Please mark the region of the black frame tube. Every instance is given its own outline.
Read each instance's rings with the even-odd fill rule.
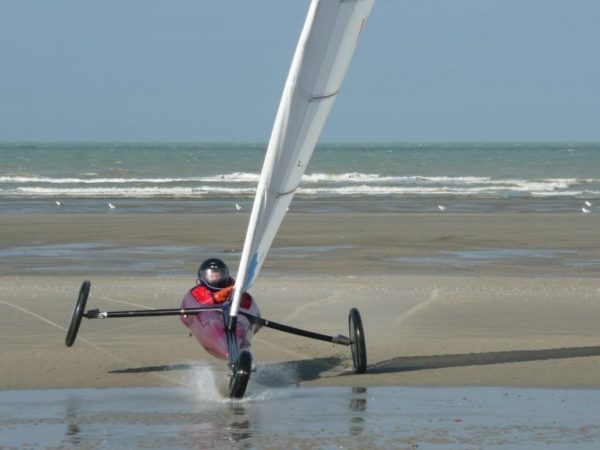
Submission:
[[[161,309],[139,310],[117,311],[108,311],[104,312],[97,309],[87,311],[83,316],[89,319],[120,318],[135,317],[145,317],[187,315],[194,315],[208,311],[221,311],[224,316],[224,326],[227,334],[230,359],[230,363],[237,355],[237,341],[235,338],[235,319],[238,317],[231,317],[227,314],[228,310],[227,306],[207,306],[207,307],[176,309]],[[332,336],[305,330],[255,316],[241,311],[239,312],[249,319],[253,324],[278,330],[287,333],[341,345],[350,346],[352,343],[349,337],[340,335],[336,336]]]
[[[217,307],[192,308],[184,309],[159,309],[139,310],[117,311],[101,311],[97,309],[87,311],[83,316],[89,319],[119,318],[130,317],[143,317],[160,316],[193,315],[208,311],[224,311],[223,307]]]
[[[235,373],[239,350],[236,336],[237,326],[237,317],[230,314],[230,304],[225,304],[220,308],[223,315],[223,324],[227,340],[228,354],[228,365],[231,371]]]
[[[305,337],[347,346],[351,345],[351,340],[343,335],[332,336],[301,329],[258,317],[240,311],[240,313],[249,318],[252,323],[269,328],[275,329],[284,332]]]

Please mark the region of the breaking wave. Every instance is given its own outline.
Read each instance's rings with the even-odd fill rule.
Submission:
[[[372,173],[349,172],[340,174],[328,173],[314,173],[304,175],[298,190],[298,195],[310,198],[393,196],[444,196],[478,198],[597,196],[600,189],[600,179],[554,178],[538,179],[498,178],[471,176],[452,177],[448,176],[395,176]],[[173,177],[157,178],[98,177],[94,172],[73,177],[50,177],[16,174],[0,176],[0,198],[58,198],[62,197],[77,198],[198,198],[253,197],[259,178],[259,173],[241,172],[233,172],[199,177]]]

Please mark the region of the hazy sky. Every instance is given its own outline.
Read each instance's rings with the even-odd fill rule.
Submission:
[[[0,141],[28,140],[165,141],[267,141],[287,73],[306,12],[309,0],[35,0],[0,0]],[[600,0],[377,0],[322,139],[330,141],[600,141]]]

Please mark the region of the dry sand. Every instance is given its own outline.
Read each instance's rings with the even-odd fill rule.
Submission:
[[[349,349],[265,329],[253,339],[253,353],[259,366],[269,367],[269,373],[287,372],[286,382],[319,385],[442,385],[600,387],[600,280],[595,276],[600,265],[599,217],[591,215],[492,214],[486,215],[320,214],[291,214],[286,220],[262,274],[252,290],[266,318],[329,334],[347,333],[347,311],[356,306],[362,313],[367,341],[369,368],[366,375],[350,375]],[[236,263],[238,256],[225,252],[241,248],[247,215],[235,215],[34,215],[26,214],[0,217],[0,251],[5,251],[0,269],[0,319],[0,389],[178,385],[196,361],[209,361],[219,373],[225,374],[225,363],[207,355],[175,317],[83,321],[75,347],[64,347],[65,330],[81,280],[90,279],[94,288],[87,306],[110,310],[177,306],[182,295],[193,284],[195,267],[204,254],[178,259],[179,276],[131,271],[115,259],[113,268],[95,260],[93,251],[86,260],[67,261],[59,254],[41,259],[19,249],[51,245],[59,247],[90,242],[118,246],[197,246]],[[259,372],[252,379],[267,386],[282,381]],[[450,252],[476,252],[464,259]],[[495,258],[487,259],[478,252],[491,250]]]

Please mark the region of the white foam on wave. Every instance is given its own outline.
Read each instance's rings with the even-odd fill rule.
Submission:
[[[338,174],[322,173],[305,174],[302,178],[302,183],[307,184],[331,183],[355,185],[360,184],[415,186],[419,187],[436,186],[500,186],[517,187],[524,190],[539,191],[554,189],[564,189],[577,184],[592,184],[600,181],[595,179],[555,178],[535,180],[517,179],[494,179],[487,177],[466,176],[462,177],[436,176],[384,176],[379,174],[369,173],[350,172]],[[0,176],[0,183],[21,184],[60,184],[64,185],[77,184],[92,185],[115,184],[120,185],[125,184],[183,184],[182,188],[208,188],[204,186],[193,186],[197,183],[228,184],[246,184],[256,185],[260,177],[258,173],[238,172],[201,177],[131,178],[116,177],[108,178],[81,178],[77,177],[59,178],[31,176]]]
[[[531,194],[534,197],[580,197],[585,193],[582,191],[563,191],[557,192],[537,191],[532,191]]]
[[[553,191],[562,189],[566,189],[579,183],[577,179],[547,179],[545,180],[506,180],[505,184],[509,186],[513,186],[530,191]]]
[[[595,182],[600,183],[600,179],[555,178],[527,180],[523,179],[498,179],[470,176],[461,177],[437,176],[384,176],[373,173],[348,172],[339,174],[323,173],[308,174],[303,177],[298,193],[306,197],[383,196],[387,195],[404,196],[442,196],[500,198],[515,195],[537,197],[559,196],[563,197],[583,195],[582,184],[592,188]],[[141,199],[164,198],[197,199],[216,197],[250,197],[254,195],[259,174],[246,172],[234,172],[226,174],[205,177],[175,178],[52,178],[23,175],[0,176],[0,197],[38,198],[59,197],[84,198],[137,198]]]
[[[459,177],[437,176],[423,176],[419,175],[409,176],[394,176],[369,173],[350,172],[338,174],[320,173],[307,174],[302,177],[302,182],[315,183],[337,182],[360,183],[381,183],[404,184],[412,184],[417,183],[426,184],[449,183],[472,184],[489,183],[493,181],[488,177],[477,177],[471,176]]]
[[[500,197],[516,193],[534,195],[579,195],[581,191],[557,191],[555,186],[551,185],[542,185],[538,183],[534,186],[517,185],[515,186],[498,185],[463,187],[441,186],[379,186],[365,185],[333,187],[307,188],[300,188],[297,193],[309,196],[355,196],[360,195],[364,196],[391,195],[458,196],[475,196],[480,195]]]
[[[255,189],[251,187],[244,188],[239,186],[235,188],[222,186],[201,186],[197,187],[105,187],[83,188],[59,188],[31,187],[20,187],[15,189],[2,191],[2,194],[16,196],[53,197],[81,197],[86,198],[109,197],[138,198],[169,197],[170,198],[199,198],[211,195],[227,195],[234,196],[238,195],[247,196],[254,194]]]
[[[0,178],[0,182],[7,183],[13,183],[17,184],[26,183],[57,184],[113,184],[136,183],[162,183],[185,182],[195,179],[189,178],[76,178],[76,177],[60,178],[28,176],[5,176]]]
[[[351,196],[362,195],[366,196],[389,195],[413,195],[474,196],[478,195],[495,196],[502,196],[514,193],[536,196],[549,196],[558,195],[562,196],[577,195],[582,195],[583,191],[577,190],[564,191],[553,185],[536,183],[535,185],[497,186],[498,185],[465,187],[441,186],[407,186],[369,185],[365,184],[348,186],[308,187],[302,187],[298,189],[298,193],[305,196]],[[101,198],[105,197],[122,198],[198,198],[213,196],[252,196],[256,189],[252,187],[200,186],[198,187],[113,187],[73,188],[20,187],[0,191],[3,196],[24,197],[60,197]]]
[[[29,183],[52,184],[110,184],[143,183],[154,184],[177,183],[217,183],[221,182],[236,183],[257,183],[260,177],[257,173],[234,172],[234,173],[202,177],[179,177],[149,178],[97,177],[84,178],[74,177],[64,177],[60,178],[31,176],[0,176],[0,183],[5,183],[22,184]]]

